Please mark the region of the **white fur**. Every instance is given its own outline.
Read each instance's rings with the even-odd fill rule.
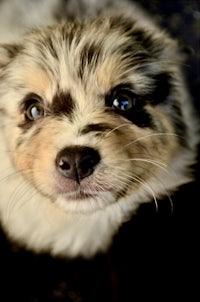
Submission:
[[[136,188],[134,193],[115,201],[111,191],[101,192],[96,200],[88,200],[80,206],[78,211],[76,211],[76,202],[66,205],[66,211],[61,210],[66,202],[66,200],[60,196],[52,202],[51,198],[47,198],[37,190],[18,172],[8,156],[11,148],[8,148],[7,142],[12,133],[3,133],[8,124],[5,116],[0,122],[0,163],[1,167],[0,184],[0,216],[2,224],[10,238],[37,252],[45,251],[53,254],[71,257],[80,256],[89,257],[100,251],[104,251],[111,243],[112,237],[118,230],[122,223],[129,219],[141,203],[154,199],[155,207],[157,202],[156,197],[162,195],[167,195],[175,188],[183,183],[189,181],[185,167],[194,162],[195,153],[193,151],[197,139],[195,127],[190,120],[191,116],[189,105],[186,104],[187,95],[184,90],[180,98],[183,104],[185,119],[188,123],[191,146],[191,150],[183,150],[181,154],[177,153],[172,162],[168,167],[162,166],[157,174]],[[39,7],[30,2],[25,0],[21,0],[21,6],[17,0],[9,0],[2,3],[0,15],[0,38],[1,42],[5,42],[16,41],[22,32],[28,28],[42,25],[51,24],[54,20],[52,13],[56,7],[56,0],[44,1],[38,1]],[[146,28],[156,28],[148,19],[142,19],[142,13],[136,13],[139,22],[145,23]],[[72,135],[71,142],[69,134],[68,139],[68,143],[84,145],[86,143],[82,137],[77,138]],[[83,125],[90,122],[95,114],[85,112],[86,113],[83,121]],[[15,98],[15,93],[12,95],[5,91],[5,95],[4,104],[10,104],[10,99]],[[19,15],[20,20],[13,20],[13,12],[15,12],[15,16]],[[80,128],[81,118],[79,113],[80,122],[76,128]],[[62,75],[66,72],[66,68],[62,70]],[[60,134],[59,141],[64,141]],[[95,1],[89,1],[95,6]],[[84,111],[84,101],[81,106]],[[116,167],[115,172],[121,170]],[[65,83],[59,82],[64,87]],[[12,112],[14,116],[14,104]],[[30,14],[27,14],[27,8]],[[113,176],[113,182],[116,182]],[[67,74],[66,78],[70,78]],[[95,203],[94,207],[91,206]]]
[[[162,191],[167,194],[175,182],[177,184],[187,181],[182,176],[183,163],[185,163],[185,158],[186,154],[174,160],[171,168],[167,172],[171,175],[166,184],[158,180],[166,177],[166,171],[163,169],[157,177],[158,182],[154,179],[146,186],[140,188],[135,196],[132,195],[128,197],[120,199],[117,203],[112,203],[101,209],[86,213],[77,213],[73,211],[64,212],[58,207],[51,203],[49,199],[43,196],[35,189],[26,182],[21,175],[14,171],[12,164],[9,159],[1,132],[0,137],[1,144],[0,153],[1,171],[3,171],[3,178],[1,172],[0,187],[1,194],[0,205],[0,213],[2,221],[10,237],[24,244],[28,248],[34,249],[37,252],[45,251],[50,252],[54,255],[58,255],[71,257],[80,256],[89,257],[108,248],[111,243],[111,239],[118,230],[122,223],[128,220],[138,207],[140,203],[148,200]],[[155,201],[154,199],[156,209],[156,198]]]

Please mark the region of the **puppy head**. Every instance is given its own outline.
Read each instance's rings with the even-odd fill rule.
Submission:
[[[163,33],[150,31],[142,28],[132,21],[121,18],[109,18],[87,23],[69,23],[50,27],[31,33],[24,38],[21,45],[1,47],[0,78],[0,105],[2,116],[1,128],[7,144],[8,155],[15,170],[44,197],[65,211],[91,212],[104,208],[112,204],[132,199],[136,202],[147,201],[175,188],[185,178],[182,174],[185,167],[181,164],[175,168],[174,160],[185,146],[185,131],[187,126],[184,121],[181,102],[186,95],[179,70],[180,58],[174,42]]]

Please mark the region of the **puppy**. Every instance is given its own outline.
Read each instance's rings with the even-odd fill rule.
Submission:
[[[74,16],[67,17],[69,2],[52,1],[41,1],[33,5],[31,1],[22,1],[20,6],[16,6],[23,13],[28,5],[33,7],[28,16],[29,24],[20,24],[21,16],[17,24],[11,22],[16,2],[4,1],[1,5],[1,10],[5,23],[1,27],[3,43],[0,48],[0,190],[0,217],[2,226],[10,239],[36,252],[48,252],[54,255],[69,257],[83,256],[90,257],[107,249],[111,243],[114,235],[123,223],[131,218],[141,203],[153,201],[156,206],[158,197],[167,196],[181,185],[191,180],[192,176],[190,167],[196,160],[197,126],[182,72],[185,57],[179,50],[178,43],[172,39],[155,24],[135,5],[123,2],[113,1],[113,7],[107,6],[99,7],[94,3],[82,18],[74,9]],[[26,33],[22,34],[29,26],[36,27]],[[87,1],[78,1],[81,5]],[[33,17],[37,10],[37,19]],[[65,14],[66,20],[62,20]]]

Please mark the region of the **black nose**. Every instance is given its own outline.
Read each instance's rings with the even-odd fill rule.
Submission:
[[[56,159],[56,163],[57,167],[61,174],[67,178],[73,179],[80,183],[81,180],[91,175],[94,171],[96,166],[99,162],[100,160],[100,156],[97,150],[96,150],[92,148],[80,146],[76,146],[72,147],[68,147],[64,149],[59,152]]]

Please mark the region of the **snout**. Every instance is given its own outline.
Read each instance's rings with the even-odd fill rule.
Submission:
[[[56,161],[56,168],[59,172],[60,174],[66,178],[74,180],[78,183],[79,183],[85,178],[91,175],[95,170],[101,159],[99,152],[95,149],[85,146],[74,146],[72,147],[67,147],[63,149],[57,154]]]

